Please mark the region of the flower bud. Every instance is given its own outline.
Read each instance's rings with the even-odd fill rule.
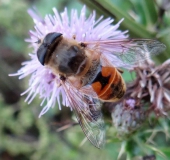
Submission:
[[[117,132],[120,137],[124,137],[128,136],[140,128],[144,123],[146,118],[146,114],[145,113],[142,109],[142,107],[136,106],[135,105],[135,100],[131,99],[127,100],[126,99],[125,103],[123,102],[116,105],[112,113],[112,118],[113,124]]]

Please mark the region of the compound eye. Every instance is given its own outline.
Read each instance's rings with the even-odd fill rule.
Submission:
[[[50,45],[56,41],[57,39],[57,38],[61,37],[62,34],[60,33],[59,33],[54,32],[47,34],[43,41],[43,44],[46,45]]]
[[[42,44],[41,44],[37,51],[37,56],[39,61],[43,66],[45,62],[45,58],[47,53],[48,47],[47,47]]]
[[[44,39],[42,43],[39,47],[37,51],[37,56],[39,61],[43,66],[45,62],[46,56],[49,56],[49,52],[51,54],[54,50],[57,45],[57,43],[62,39],[60,38],[62,34],[60,33],[53,32],[48,34],[47,34]]]

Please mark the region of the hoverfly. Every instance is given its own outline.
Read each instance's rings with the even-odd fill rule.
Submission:
[[[113,39],[105,40],[100,40],[88,42],[78,42],[75,36],[71,39],[65,38],[61,33],[53,32],[46,35],[43,40],[40,40],[40,44],[37,52],[37,56],[40,63],[45,66],[51,69],[52,73],[60,77],[60,82],[67,96],[70,105],[73,109],[76,114],[77,119],[80,125],[86,136],[92,144],[98,148],[101,148],[104,144],[105,138],[105,134],[104,123],[101,112],[100,107],[101,106],[100,101],[114,102],[120,100],[123,96],[126,90],[126,86],[124,81],[121,75],[122,72],[116,67],[112,61],[108,59],[109,56],[113,58],[114,57],[122,63],[122,66],[126,64],[133,66],[145,60],[151,56],[159,53],[165,49],[165,45],[156,40],[144,40],[130,39],[117,40]]]

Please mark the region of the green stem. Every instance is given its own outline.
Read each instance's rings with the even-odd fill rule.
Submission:
[[[135,21],[132,17],[129,16],[129,14],[123,12],[123,11],[108,0],[95,0],[91,1],[87,0],[80,0],[83,2],[90,8],[92,8],[100,12],[97,13],[107,16],[115,17],[117,21],[123,18],[124,18],[124,20],[121,25],[122,26],[127,29],[128,29],[130,34],[134,36],[139,37],[151,38],[155,37],[156,33],[157,32],[147,30],[145,26],[143,26],[136,22]]]

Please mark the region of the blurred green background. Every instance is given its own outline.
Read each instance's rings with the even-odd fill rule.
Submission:
[[[119,159],[129,159],[140,160],[145,155],[156,155],[158,160],[166,159],[170,159],[169,122],[165,119],[158,120],[153,129],[151,126],[146,130],[137,134],[132,138],[123,143],[115,138],[110,125],[107,125],[107,142],[104,149],[100,150],[92,146],[88,141],[83,146],[79,146],[85,137],[79,125],[75,125],[61,132],[57,132],[57,129],[65,125],[74,123],[72,113],[68,108],[64,107],[60,112],[57,106],[40,118],[38,116],[41,110],[40,101],[37,97],[29,106],[24,100],[26,96],[20,97],[20,94],[28,87],[28,79],[18,80],[18,77],[8,77],[8,73],[15,73],[21,67],[21,63],[29,58],[27,54],[31,51],[24,39],[28,38],[28,31],[33,29],[33,21],[26,11],[30,8],[36,8],[43,18],[46,14],[53,14],[52,8],[56,7],[60,13],[66,6],[69,11],[74,8],[80,11],[83,5],[87,4],[88,16],[93,9],[97,11],[98,16],[102,15],[106,18],[111,17],[115,19],[114,23],[118,22],[121,18],[125,18],[120,29],[125,30],[129,30],[129,36],[132,38],[155,38],[166,44],[167,50],[163,53],[155,58],[157,62],[161,63],[170,56],[170,0],[47,0],[0,0],[0,159],[5,160],[80,160],[109,160],[111,159],[116,160],[120,152],[121,144],[125,145],[124,150],[127,152]],[[151,144],[145,143],[154,132],[152,139],[155,143]],[[131,79],[131,75],[125,72],[124,77],[127,80]]]

